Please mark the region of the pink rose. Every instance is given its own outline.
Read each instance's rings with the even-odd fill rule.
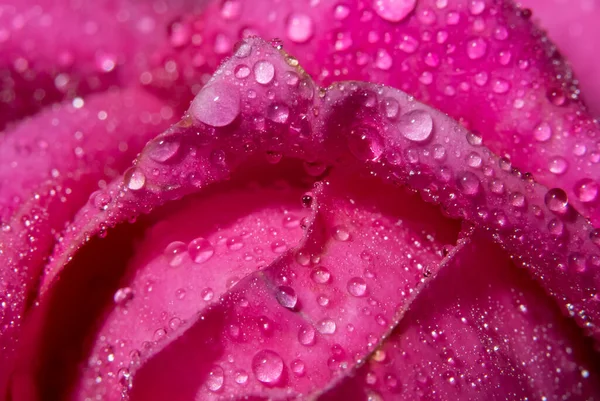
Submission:
[[[536,23],[536,12],[503,0],[179,0],[167,3],[120,0],[90,2],[23,0],[0,7],[1,128],[0,141],[0,392],[6,400],[178,400],[231,399],[415,400],[565,399],[590,400],[600,396],[598,350],[600,315],[600,177],[599,76],[596,68],[600,6],[592,0],[576,4],[529,0],[583,82],[581,94],[571,69]]]

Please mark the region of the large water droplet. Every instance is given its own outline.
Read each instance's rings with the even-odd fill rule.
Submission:
[[[206,381],[206,385],[208,389],[212,392],[216,392],[220,390],[223,386],[224,382],[224,372],[222,368],[218,366],[214,366],[210,371],[207,377]]]
[[[279,286],[277,289],[276,298],[280,305],[286,308],[290,309],[294,309],[297,303],[298,298],[296,293],[294,289],[288,286]]]
[[[578,198],[582,202],[591,202],[597,199],[598,191],[599,188],[598,183],[591,179],[587,178],[578,181],[575,185],[574,190]]]
[[[422,142],[426,141],[431,137],[433,129],[433,123],[431,115],[425,111],[419,110],[414,110],[401,116],[397,125],[400,132],[404,137],[414,142]]]
[[[270,350],[262,350],[253,357],[252,364],[252,371],[258,381],[269,384],[276,383],[282,376],[284,366],[283,361],[279,354]]]
[[[289,107],[282,103],[276,103],[270,105],[267,112],[267,117],[272,121],[277,123],[282,124],[286,123],[289,117],[290,111]]]
[[[211,258],[214,254],[214,248],[210,242],[204,238],[198,237],[189,243],[188,248],[188,252],[191,258],[195,263],[200,264],[205,262]]]
[[[549,171],[557,175],[564,174],[568,168],[568,163],[566,159],[560,156],[556,156],[556,157],[551,158],[548,165]]]
[[[347,289],[350,294],[356,297],[361,297],[365,295],[366,293],[367,287],[366,283],[363,279],[358,277],[354,277],[349,280],[347,284]]]
[[[187,249],[186,244],[180,241],[174,241],[167,245],[167,246],[163,252],[168,262],[171,267],[176,267],[180,265],[183,261],[184,256]]]
[[[334,334],[336,330],[336,323],[331,319],[327,318],[322,320],[317,323],[317,330],[322,334]]]
[[[289,18],[287,24],[287,35],[289,39],[297,43],[303,43],[309,40],[313,34],[313,21],[311,17],[305,14],[293,13]]]
[[[470,172],[462,172],[458,177],[457,182],[459,190],[463,193],[471,196],[475,195],[479,192],[480,186],[480,182],[476,175]]]
[[[534,133],[535,139],[541,142],[543,142],[547,141],[551,138],[552,134],[552,130],[550,125],[546,122],[542,122],[535,128]]]
[[[557,188],[553,188],[548,191],[545,196],[545,203],[549,210],[555,213],[562,214],[566,213],[568,209],[568,197],[564,190]]]
[[[272,63],[268,61],[264,60],[260,60],[255,64],[253,69],[254,73],[255,79],[259,84],[267,85],[273,81],[275,73],[275,69]]]
[[[125,172],[124,177],[124,183],[130,190],[135,191],[142,189],[145,185],[146,181],[146,178],[142,171],[134,167],[132,167]]]
[[[320,284],[324,284],[330,281],[331,277],[329,270],[324,267],[318,267],[311,273],[311,277],[316,283]]]
[[[149,153],[149,157],[155,161],[162,163],[166,162],[172,158],[178,151],[180,147],[180,143],[178,141],[172,140],[163,139],[156,143],[150,148]]]
[[[314,328],[310,325],[306,324],[308,325],[303,325],[300,329],[298,333],[298,339],[301,345],[310,346],[314,344],[315,342],[315,337],[316,333]]]
[[[399,22],[406,18],[415,8],[417,0],[374,0],[372,5],[376,13],[384,20],[392,22]]]
[[[487,45],[486,40],[479,38],[471,40],[467,42],[467,54],[469,58],[473,60],[482,58],[486,53],[487,49]]]
[[[352,130],[348,139],[348,147],[352,154],[359,160],[374,161],[378,159],[383,152],[383,143],[381,138],[374,128],[369,126],[361,126]]]
[[[222,127],[228,125],[233,122],[240,112],[240,99],[238,89],[231,85],[223,83],[215,83],[202,89],[195,98],[190,107],[190,112],[192,116],[201,122],[214,127]]]

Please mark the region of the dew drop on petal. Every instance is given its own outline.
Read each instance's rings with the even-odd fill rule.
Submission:
[[[255,79],[257,82],[263,85],[268,85],[273,81],[275,73],[275,69],[272,63],[268,61],[264,60],[260,60],[255,64],[253,68]]]
[[[487,44],[485,40],[480,38],[478,38],[468,41],[467,46],[467,54],[470,59],[474,60],[482,58],[486,54],[487,48]]]
[[[285,124],[289,117],[290,110],[288,106],[282,103],[276,103],[270,105],[267,111],[267,118],[272,121],[281,124]]]
[[[390,22],[399,22],[406,18],[415,8],[417,0],[374,0],[372,5],[376,13],[383,19]]]
[[[298,298],[296,293],[294,289],[288,286],[279,286],[277,289],[276,298],[280,305],[288,309],[294,309],[297,303]]]
[[[568,203],[568,197],[564,190],[560,188],[553,188],[548,191],[545,196],[545,203],[549,210],[555,213],[559,214],[563,214],[567,212],[569,204]]]
[[[155,161],[160,163],[164,163],[174,157],[178,151],[180,147],[180,143],[178,141],[168,140],[161,140],[152,146],[149,151],[149,157]]]
[[[598,191],[599,187],[597,182],[588,178],[580,180],[575,184],[574,190],[578,198],[582,202],[592,202],[597,199]]]
[[[568,162],[564,158],[560,156],[557,156],[550,159],[548,166],[550,172],[557,175],[564,174],[568,168]]]
[[[167,245],[163,253],[171,267],[176,267],[180,265],[183,261],[184,256],[187,249],[186,244],[180,241],[173,241]]]
[[[119,305],[123,305],[132,299],[133,299],[134,295],[134,294],[133,290],[129,287],[123,287],[125,288],[121,288],[116,291],[113,297],[115,304]]]
[[[459,190],[463,193],[470,196],[476,195],[480,189],[480,182],[476,175],[470,172],[462,172],[458,177],[457,182]]]
[[[263,383],[270,384],[278,382],[282,375],[284,366],[283,361],[279,354],[270,350],[262,350],[255,355],[252,360],[252,371],[257,380]]]
[[[298,333],[298,340],[302,345],[309,346],[314,344],[315,342],[315,337],[316,333],[314,328],[310,325],[306,324],[301,327]]]
[[[306,366],[304,362],[298,359],[292,361],[290,365],[292,372],[299,377],[304,376],[305,372]]]
[[[335,322],[331,319],[327,318],[322,320],[317,323],[317,330],[322,334],[331,334],[335,333],[337,327]]]
[[[240,101],[239,92],[236,88],[229,84],[221,83],[215,83],[203,88],[194,99],[190,107],[190,112],[192,116],[201,122],[214,127],[221,127],[226,126],[233,122],[240,113]]]
[[[145,185],[146,181],[146,178],[142,171],[134,167],[132,167],[125,172],[124,177],[124,183],[130,190],[135,191],[142,189]]]
[[[212,392],[216,392],[220,390],[223,386],[224,382],[224,372],[222,368],[218,366],[214,366],[210,371],[207,377],[206,381],[206,385],[208,389]]]
[[[349,280],[347,284],[347,289],[349,293],[353,296],[357,297],[361,297],[365,295],[366,293],[367,287],[366,283],[363,279],[358,277],[354,277]]]
[[[311,273],[311,277],[313,281],[319,284],[325,284],[329,282],[331,278],[331,274],[330,274],[329,270],[324,267],[318,267]]]
[[[401,116],[398,122],[398,128],[403,136],[409,140],[415,142],[423,142],[428,140],[432,136],[433,128],[433,121],[431,115],[425,111],[419,110],[414,110]]]
[[[195,263],[200,264],[205,262],[211,258],[214,254],[214,248],[210,242],[206,239],[202,237],[198,237],[190,242],[188,246],[188,252],[191,258]]]
[[[534,131],[534,135],[537,141],[542,142],[548,141],[551,138],[552,134],[552,130],[550,126],[547,122],[542,122],[536,127]]]

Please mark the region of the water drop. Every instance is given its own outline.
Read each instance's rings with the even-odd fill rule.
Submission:
[[[190,112],[192,116],[201,122],[214,127],[221,127],[226,126],[233,122],[240,113],[240,98],[238,89],[230,84],[220,83],[216,83],[204,87],[198,94],[193,101],[190,107]]]
[[[214,366],[210,371],[206,380],[206,385],[208,389],[212,392],[216,392],[220,390],[223,386],[224,382],[224,372],[222,368],[218,366]]]
[[[186,244],[180,241],[174,241],[168,244],[163,253],[165,256],[168,262],[171,267],[176,267],[180,265],[183,261],[185,253],[187,249]]]
[[[549,210],[555,213],[559,214],[563,214],[567,212],[568,208],[568,199],[567,195],[563,189],[557,188],[553,188],[548,191],[545,196],[545,203]]]
[[[239,79],[243,79],[247,78],[250,74],[251,72],[250,68],[246,65],[245,64],[241,64],[237,66],[236,66],[234,70],[235,77]]]
[[[336,323],[331,319],[327,318],[322,320],[317,323],[317,330],[322,334],[334,334],[336,330]]]
[[[311,277],[313,281],[319,284],[325,284],[329,282],[331,278],[331,274],[330,274],[329,270],[324,267],[318,267],[311,273]]]
[[[294,374],[299,377],[304,376],[306,367],[304,362],[298,359],[297,359],[291,362],[291,369]]]
[[[114,302],[118,305],[123,305],[134,298],[134,294],[133,290],[129,287],[123,287],[125,288],[121,288],[116,291],[113,297]]]
[[[254,73],[255,79],[259,84],[267,85],[273,81],[275,73],[275,69],[272,63],[266,60],[262,60],[257,62],[254,66]]]
[[[200,264],[205,262],[213,256],[215,251],[213,246],[209,241],[202,237],[198,237],[190,242],[188,246],[188,252],[191,258],[195,263]]]
[[[269,384],[276,383],[282,376],[284,366],[283,361],[279,354],[270,350],[262,350],[253,357],[252,364],[252,371],[257,380],[263,383]]]
[[[227,240],[227,246],[230,250],[235,251],[241,249],[244,245],[244,243],[240,237],[232,237]]]
[[[282,103],[276,103],[270,105],[267,111],[267,118],[274,122],[281,124],[286,123],[289,117],[290,111],[289,107]]]
[[[550,159],[548,166],[550,172],[557,175],[564,174],[566,171],[568,167],[568,162],[564,158],[560,156],[557,156]]]
[[[406,18],[415,8],[417,0],[374,0],[372,6],[376,13],[383,19],[390,22],[399,22]]]
[[[243,370],[239,370],[235,372],[235,379],[234,379],[237,384],[242,385],[246,384],[248,379],[248,374]]]
[[[289,18],[287,24],[287,35],[289,39],[297,43],[303,43],[309,40],[313,34],[314,27],[313,26],[313,21],[311,17],[305,14],[293,13]]]
[[[316,340],[316,333],[314,328],[310,325],[303,325],[300,329],[298,333],[298,340],[301,344],[306,346],[310,346],[314,344]]]
[[[350,294],[356,297],[361,297],[365,295],[366,293],[367,287],[366,283],[363,279],[358,277],[354,277],[349,280],[347,284],[347,289]]]
[[[375,62],[375,66],[381,70],[386,71],[390,69],[392,67],[393,61],[392,57],[387,50],[383,49],[379,49],[376,54]]]
[[[202,290],[200,294],[202,298],[205,302],[209,302],[214,297],[214,293],[212,289],[210,288],[206,288]]]
[[[588,178],[580,180],[575,184],[574,190],[576,195],[581,202],[591,202],[597,199],[598,191],[599,188],[597,182]]]
[[[414,110],[401,116],[398,124],[398,128],[403,136],[413,142],[423,142],[428,140],[432,136],[433,122],[431,115],[425,111],[419,110]]]
[[[487,44],[485,40],[480,38],[478,38],[468,41],[467,46],[467,54],[470,59],[474,60],[482,58],[486,54],[487,48]]]
[[[288,286],[279,286],[277,289],[276,298],[280,305],[288,309],[295,309],[298,299],[294,289]]]
[[[344,226],[338,226],[333,228],[333,238],[338,241],[343,242],[347,242],[350,238],[350,233],[348,229]]]
[[[162,163],[166,162],[175,156],[178,151],[180,147],[180,143],[178,141],[172,140],[163,139],[155,143],[151,146],[148,154],[150,158],[157,162]]]
[[[397,100],[391,97],[387,97],[382,100],[382,109],[386,117],[391,120],[395,119],[398,116],[399,112],[399,104]]]
[[[132,167],[125,172],[124,177],[124,183],[130,190],[135,191],[142,189],[145,185],[146,181],[146,178],[142,171],[134,167]]]
[[[552,134],[552,130],[550,126],[547,122],[542,122],[535,128],[534,133],[536,140],[543,142],[547,141],[551,138]]]
[[[480,182],[476,175],[470,172],[463,172],[458,175],[457,183],[459,190],[463,193],[471,196],[475,195],[479,192],[480,186]]]
[[[351,152],[357,159],[361,160],[374,161],[378,160],[382,153],[384,148],[382,139],[373,127],[367,126],[361,126],[352,130],[348,138],[348,147]]]

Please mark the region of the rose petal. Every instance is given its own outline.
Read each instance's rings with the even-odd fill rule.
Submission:
[[[560,0],[549,1],[545,0],[518,0],[523,6],[532,9],[534,21],[543,28],[548,30],[548,35],[559,48],[573,68],[580,85],[583,97],[594,116],[600,116],[600,74],[596,67],[600,61],[598,57],[600,53],[600,43],[597,39],[600,35],[600,28],[596,22],[600,16],[600,5],[594,1],[582,0],[571,2]]]
[[[2,90],[0,94],[0,131],[5,128],[5,124],[36,112],[43,106],[55,102],[105,90],[111,86],[136,83],[148,84],[142,73],[147,70],[152,62],[163,62],[154,58],[153,50],[157,37],[173,40],[169,33],[178,32],[176,16],[184,10],[190,12],[201,8],[205,1],[177,0],[158,5],[149,2],[128,0],[84,2],[42,0],[19,0],[1,6],[0,15],[0,79]]]
[[[322,184],[314,193],[315,213],[314,222],[302,246],[284,255],[263,271],[244,278],[214,305],[203,312],[199,319],[171,344],[144,365],[134,379],[131,399],[168,398],[175,400],[208,399],[215,394],[222,397],[263,396],[280,399],[285,394],[310,395],[350,372],[356,363],[369,353],[415,296],[426,279],[435,275],[442,261],[444,245],[456,243],[457,223],[443,218],[438,210],[401,190],[383,186],[372,178],[368,179],[344,172]],[[165,373],[164,366],[175,367]],[[364,187],[372,190],[365,194]]]
[[[600,393],[598,377],[598,362],[589,340],[583,340],[581,331],[553,305],[548,302],[543,290],[524,273],[514,266],[508,256],[485,238],[486,234],[478,232],[471,237],[472,242],[462,248],[429,286],[420,293],[403,320],[390,337],[371,357],[358,373],[327,393],[322,399],[415,399],[415,395],[423,398],[484,400],[497,399],[501,393],[515,399],[592,399]]]
[[[55,242],[55,237],[101,182],[119,174],[146,142],[167,126],[172,115],[168,106],[149,94],[136,90],[117,90],[94,96],[77,105],[62,104],[40,114],[23,123],[15,130],[7,133],[0,144],[0,160],[11,160],[0,165],[0,302],[3,306],[0,320],[0,390],[2,394],[7,371],[11,366],[9,360],[13,355],[24,312],[35,297],[40,274]],[[92,208],[103,209],[111,200],[100,195],[90,198]],[[47,135],[49,129],[53,130],[53,138]]]
[[[90,236],[140,213],[149,211],[161,204],[195,192],[211,183],[221,181],[257,152],[276,151],[288,156],[321,161],[338,167],[364,166],[371,174],[418,190],[426,200],[441,205],[449,215],[463,218],[485,228],[511,255],[519,260],[579,323],[596,337],[600,311],[596,299],[599,278],[593,227],[564,201],[564,193],[556,189],[550,190],[523,177],[505,160],[499,159],[480,143],[479,137],[470,133],[444,114],[418,103],[412,98],[396,90],[363,83],[340,83],[325,89],[314,88],[312,82],[297,66],[297,61],[258,39],[249,39],[238,46],[234,57],[224,64],[191,105],[188,115],[174,127],[151,142],[122,182],[114,182],[106,191],[114,200],[104,212],[85,207],[66,233],[48,268],[43,287],[44,291],[50,288],[60,270]],[[171,141],[177,141],[186,151],[170,163],[152,156]],[[245,68],[253,74],[235,74]],[[390,108],[399,110],[397,114],[389,112]]]
[[[359,80],[382,83],[408,92],[427,104],[449,114],[472,130],[481,133],[486,146],[498,155],[507,155],[522,172],[531,172],[540,183],[549,187],[561,187],[566,191],[574,207],[600,228],[600,156],[597,145],[600,129],[578,97],[578,91],[570,70],[551,43],[529,19],[530,12],[519,9],[510,1],[486,0],[421,0],[401,4],[414,4],[414,11],[395,10],[399,3],[364,0],[345,2],[326,0],[315,3],[303,1],[236,1],[212,2],[203,14],[185,19],[185,25],[205,39],[200,45],[201,63],[196,65],[198,49],[194,47],[173,49],[167,44],[163,52],[176,60],[189,85],[197,85],[203,73],[214,70],[240,36],[256,34],[269,38],[279,38],[286,50],[297,56],[305,69],[324,87],[338,80]]]

